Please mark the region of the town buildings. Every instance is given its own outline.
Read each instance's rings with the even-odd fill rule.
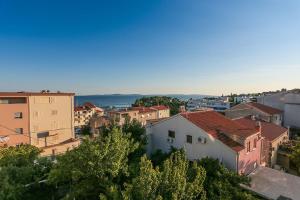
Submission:
[[[224,112],[225,110],[230,108],[230,102],[229,102],[227,97],[206,97],[202,99],[190,99],[187,103],[187,110],[191,111],[207,109],[212,109],[219,112]]]
[[[261,128],[258,124],[256,127],[248,127],[229,119],[214,111],[199,111],[195,112],[189,112],[181,113],[156,123],[147,124],[147,135],[149,139],[148,149],[148,153],[152,153],[156,150],[160,149],[164,152],[170,151],[171,147],[180,148],[184,148],[186,152],[188,159],[193,160],[200,159],[208,156],[217,159],[227,167],[241,174],[249,174],[261,164],[261,143],[262,139],[261,134]]]
[[[42,155],[59,154],[75,146],[79,145],[79,141],[75,140],[74,129],[74,93],[62,93],[60,92],[52,93],[48,91],[44,91],[40,92],[0,92],[0,146],[16,146],[22,144],[30,144],[40,148],[43,150]]]
[[[74,125],[76,128],[80,128],[89,124],[91,118],[95,115],[99,116],[103,116],[104,114],[104,110],[100,108],[89,102],[87,102],[82,105],[83,106],[78,106],[74,108],[75,117],[74,118]]]
[[[131,120],[135,119],[135,120],[139,121],[142,125],[146,125],[147,121],[149,120],[153,120],[157,119],[166,118],[170,116],[170,110],[167,106],[159,105],[161,106],[143,107],[133,107],[121,110],[108,112],[108,114],[109,118],[115,120],[119,125],[123,125],[125,122],[126,118],[128,118]]]
[[[263,95],[258,98],[258,102],[267,106],[282,110],[283,112],[283,123],[285,127],[289,127],[300,128],[300,92],[297,90],[294,90],[290,91],[285,91],[276,93],[268,94]]]
[[[279,147],[282,144],[288,141],[289,140],[289,136],[288,129],[278,125],[260,120],[258,120],[253,116],[249,116],[247,117],[241,118],[234,120],[244,126],[249,127],[255,128],[259,122],[261,129],[261,135],[263,139],[261,153],[261,164],[273,168],[277,164],[277,158]]]
[[[242,103],[235,106],[225,111],[225,114],[227,118],[234,119],[244,117],[251,115],[255,116],[255,117],[264,121],[273,123],[277,125],[281,125],[283,117],[282,118],[283,112],[283,111],[278,109],[267,106],[259,103],[251,102],[249,103]]]

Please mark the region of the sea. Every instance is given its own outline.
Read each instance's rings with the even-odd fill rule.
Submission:
[[[177,98],[181,100],[186,101],[191,98],[196,99],[202,98],[208,96],[206,95],[199,95],[195,94],[191,95],[177,95],[179,94],[174,95],[170,94],[171,95],[151,95],[131,94],[113,94],[109,95],[93,95],[79,96],[75,96],[75,105],[78,106],[83,104],[86,102],[90,102],[99,107],[107,108],[111,107],[122,108],[130,107],[136,100],[143,97],[158,96],[167,96]]]

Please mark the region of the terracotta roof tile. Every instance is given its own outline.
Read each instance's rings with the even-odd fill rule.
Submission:
[[[230,136],[234,137],[236,136],[241,138],[245,138],[252,135],[257,133],[258,131],[257,129],[250,127],[250,128],[242,125],[230,119],[228,119],[222,115],[214,111],[202,111],[198,112],[187,112],[179,114],[194,124],[225,144],[237,152],[245,148],[240,144],[230,138]]]
[[[289,130],[285,128],[272,123],[264,122],[265,121],[260,121],[261,125],[261,132],[262,136],[267,138],[270,141],[272,141],[288,131]],[[257,127],[257,121],[250,119],[250,117],[246,117],[244,118],[236,119],[235,121],[245,126],[251,127],[253,128]]]

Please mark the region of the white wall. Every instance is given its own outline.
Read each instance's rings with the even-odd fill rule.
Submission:
[[[180,115],[177,115],[166,120],[153,125],[152,127],[147,129],[148,138],[152,140],[149,143],[150,148],[153,153],[156,149],[160,149],[165,152],[168,152],[173,145],[176,148],[184,148],[186,151],[188,159],[192,160],[199,159],[203,158],[208,156],[213,158],[220,159],[227,168],[237,171],[237,153],[228,147],[218,140],[215,139]],[[175,138],[173,143],[168,142],[168,131],[170,130],[175,131]],[[191,135],[193,138],[193,144],[186,143],[186,135]],[[206,138],[207,142],[206,144],[199,143],[198,140],[199,137]]]

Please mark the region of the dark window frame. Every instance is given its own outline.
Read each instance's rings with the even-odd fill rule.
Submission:
[[[186,135],[186,142],[192,144],[193,143],[193,139],[192,135]]]
[[[168,131],[168,137],[173,138],[175,138],[175,131],[169,130]]]

